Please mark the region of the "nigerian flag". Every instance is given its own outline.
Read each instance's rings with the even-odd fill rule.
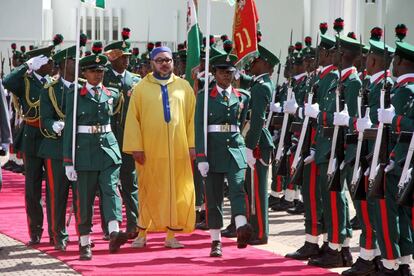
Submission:
[[[91,6],[104,9],[105,7],[105,0],[82,0],[80,1]]]
[[[187,27],[187,49],[186,72],[186,80],[193,86],[194,82],[192,78],[192,69],[200,64],[200,46],[199,29],[197,20],[196,9],[194,2],[194,0],[188,0]]]

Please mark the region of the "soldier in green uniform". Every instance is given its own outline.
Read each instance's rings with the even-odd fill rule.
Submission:
[[[266,125],[266,112],[272,100],[272,95],[275,89],[270,77],[279,61],[277,57],[263,46],[258,45],[259,57],[252,61],[250,68],[250,73],[254,76],[252,86],[250,90],[251,98],[249,105],[251,109],[250,128],[246,136],[246,146],[247,160],[249,167],[247,171],[246,188],[249,197],[250,205],[254,202],[255,213],[250,208],[250,214],[249,221],[253,228],[254,233],[252,239],[248,243],[255,245],[267,243],[269,230],[268,219],[268,198],[267,194],[268,186],[268,172],[271,158],[271,154],[274,147],[272,137]],[[253,185],[254,191],[251,190]],[[252,179],[254,183],[251,185]],[[250,177],[253,172],[253,177]]]
[[[30,59],[18,67],[5,77],[3,84],[5,88],[13,93],[18,99],[22,109],[24,122],[21,139],[21,150],[24,154],[25,166],[25,202],[30,239],[28,244],[32,245],[40,243],[43,230],[43,213],[41,201],[42,183],[42,178],[44,167],[44,159],[38,155],[40,145],[43,139],[43,136],[40,129],[39,111],[40,95],[48,91],[43,87],[50,79],[49,75],[53,66],[53,61],[49,59],[54,49],[55,45],[26,52]],[[48,215],[49,237],[53,237],[51,226],[49,202],[49,189],[46,189],[46,206]],[[64,38],[55,40],[56,44]],[[49,242],[53,243],[53,239]]]
[[[240,129],[244,122],[247,113],[249,98],[248,92],[234,88],[230,85],[234,79],[236,56],[224,54],[212,58],[211,62],[217,85],[209,89],[208,102],[208,110],[204,110],[204,96],[206,92],[202,89],[197,95],[195,119],[195,126],[196,148],[198,168],[202,177],[206,178],[205,192],[206,200],[206,221],[209,228],[212,241],[210,257],[222,257],[221,236],[220,229],[223,225],[223,213],[222,209],[223,199],[223,189],[224,177],[227,177],[229,185],[229,196],[231,203],[231,210],[235,220],[237,235],[237,243],[239,248],[245,248],[251,237],[252,229],[246,218],[247,212],[245,197],[244,182],[247,165],[246,160],[246,148],[244,140],[240,133]],[[207,154],[205,154],[204,135],[204,112],[208,114],[207,139]]]
[[[376,224],[375,214],[379,213],[380,207],[379,201],[384,201],[368,197],[366,200],[354,200],[354,204],[356,211],[358,220],[360,223],[362,230],[360,238],[360,254],[358,259],[349,270],[343,272],[344,275],[364,275],[376,272],[376,257],[380,254],[377,243],[376,233],[382,226],[380,222]],[[383,60],[385,52],[384,43],[380,41],[381,35],[375,36],[371,35],[370,44],[370,50],[368,55],[366,64],[367,70],[367,75],[373,76],[369,80],[369,85],[366,91],[369,100],[368,105],[370,109],[370,114],[360,119],[352,118],[354,123],[356,119],[356,128],[358,132],[363,132],[366,128],[370,128],[372,124],[378,125],[377,110],[380,105],[380,91],[383,87],[384,81],[384,68],[388,68],[394,50],[387,45],[387,60]],[[375,142],[369,140],[368,147],[370,153],[373,149]],[[379,28],[375,28],[371,32],[372,35],[375,30],[383,31]],[[392,83],[392,79],[388,78],[387,82]]]
[[[128,239],[126,233],[119,230],[119,224],[122,220],[121,201],[117,188],[121,163],[121,155],[116,138],[111,129],[111,118],[119,97],[119,92],[112,88],[107,88],[102,85],[104,74],[104,66],[107,62],[107,57],[98,53],[102,52],[102,43],[95,43],[93,47],[94,54],[81,59],[80,66],[87,82],[81,89],[77,89],[76,122],[75,129],[77,134],[73,135],[74,121],[73,123],[74,109],[74,90],[66,95],[65,130],[63,134],[63,158],[66,175],[70,181],[77,181],[75,185],[75,191],[77,199],[77,227],[80,238],[80,260],[90,260],[92,256],[90,235],[92,226],[93,207],[96,191],[99,189],[103,206],[103,216],[108,226],[108,231],[110,235],[109,252],[114,254]],[[72,154],[72,142],[73,136],[76,140],[75,158]]]
[[[377,227],[378,233],[377,237],[381,252],[383,268],[380,275],[411,275],[410,264],[412,260],[413,247],[412,234],[412,208],[398,205],[396,201],[396,196],[398,192],[398,183],[402,172],[402,168],[399,164],[401,160],[405,160],[409,147],[408,143],[399,142],[395,146],[390,156],[389,164],[385,169],[386,173],[385,199],[379,201],[378,220],[382,227]],[[395,55],[393,61],[393,75],[398,77],[392,90],[391,107],[386,109],[378,109],[378,121],[391,126],[392,131],[398,134],[402,131],[414,132],[414,46],[408,43],[402,41],[407,29],[402,24],[397,27],[397,35],[400,39],[396,43]]]
[[[53,61],[59,65],[60,74],[60,78],[44,87],[48,90],[40,95],[40,114],[41,126],[40,130],[44,137],[39,148],[39,156],[45,159],[46,175],[46,179],[49,189],[50,194],[51,224],[55,249],[62,251],[66,250],[68,235],[65,224],[66,220],[66,211],[68,196],[72,183],[66,178],[63,165],[63,139],[62,134],[64,127],[66,94],[73,89],[75,77],[75,63],[76,47],[72,46],[61,51],[53,56]],[[74,203],[76,200],[76,194],[72,192]],[[74,210],[76,214],[76,205],[74,204]]]
[[[125,122],[126,116],[133,87],[141,80],[140,76],[132,73],[127,70],[130,54],[130,42],[124,41],[115,42],[108,45],[104,48],[105,53],[109,58],[111,64],[107,66],[107,71],[105,72],[103,84],[106,87],[111,87],[116,89],[120,92],[118,104],[115,108],[111,122],[112,129],[120,147],[122,147]],[[125,206],[125,210],[127,221],[126,231],[129,239],[134,239],[137,235],[138,201],[138,192],[137,179],[135,169],[135,162],[131,155],[122,153],[122,163],[120,171],[121,191],[123,202]]]

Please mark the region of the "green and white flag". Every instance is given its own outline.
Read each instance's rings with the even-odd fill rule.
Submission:
[[[82,2],[93,7],[100,8],[104,9],[105,7],[105,0],[81,0],[81,2]]]
[[[188,0],[187,11],[187,49],[186,72],[186,80],[193,86],[194,82],[192,78],[192,69],[200,64],[200,44],[199,29],[196,12],[196,8],[193,0]]]

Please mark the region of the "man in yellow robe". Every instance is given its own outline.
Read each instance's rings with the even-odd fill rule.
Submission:
[[[188,233],[194,231],[195,219],[195,197],[191,163],[191,160],[195,158],[194,141],[194,123],[195,101],[194,93],[189,83],[173,74],[173,63],[171,51],[168,47],[158,47],[151,52],[151,64],[154,72],[149,74],[133,89],[127,114],[124,135],[123,151],[134,156],[138,175],[138,199],[139,213],[138,226],[140,230],[139,234],[132,244],[133,248],[141,248],[146,245],[147,237],[147,231],[167,231],[165,247],[174,248],[180,248],[184,246],[175,238],[174,233]]]

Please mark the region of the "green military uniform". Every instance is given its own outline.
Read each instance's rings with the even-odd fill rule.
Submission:
[[[398,205],[396,201],[396,196],[398,193],[398,185],[402,172],[402,165],[406,157],[408,150],[408,143],[398,142],[392,150],[390,158],[396,162],[395,167],[386,174],[385,199],[377,201],[377,212],[378,232],[377,237],[383,259],[388,260],[395,260],[403,257],[411,261],[411,255],[413,252],[412,229],[412,209],[408,207]],[[414,101],[414,72],[400,76],[391,92],[392,95],[391,102],[395,109],[395,115],[392,121],[391,128],[394,133],[398,134],[402,131],[414,132],[414,111],[413,107]],[[414,63],[414,47],[407,43],[399,41],[396,48],[395,55],[408,60]],[[400,259],[401,263],[407,265],[407,260]]]
[[[251,99],[249,105],[251,109],[250,124],[250,128],[246,136],[246,147],[252,150],[256,159],[256,163],[254,166],[254,177],[246,177],[246,190],[251,201],[254,193],[255,215],[250,209],[250,216],[249,221],[253,228],[254,234],[251,240],[259,240],[263,243],[267,243],[269,229],[268,222],[268,172],[271,158],[271,154],[274,147],[272,137],[266,125],[266,112],[272,100],[272,95],[275,89],[274,85],[270,78],[270,74],[266,73],[254,78],[252,86],[250,90],[251,94]],[[264,60],[272,67],[276,66],[279,62],[278,58],[263,46],[259,45],[259,58]],[[246,175],[251,176],[253,170],[249,167]],[[251,190],[252,186],[254,187],[254,191]],[[255,182],[251,185],[252,180]]]
[[[113,70],[111,66],[107,65],[108,70],[105,72],[103,86],[115,88],[119,93],[119,103],[115,109],[111,122],[112,130],[117,140],[120,147],[122,148],[125,123],[126,116],[133,87],[141,80],[140,76],[125,70],[123,74],[119,74]],[[123,202],[125,206],[125,210],[127,221],[127,227],[126,229],[128,233],[134,233],[137,231],[138,205],[138,192],[137,179],[135,169],[135,162],[132,155],[122,153],[122,163],[120,171],[121,191]],[[120,41],[107,45],[104,50],[107,52],[113,50],[119,50],[121,55],[130,55],[129,49],[130,45],[129,42]]]
[[[114,89],[100,86],[94,88],[87,82],[82,88],[78,90],[76,124],[77,128],[76,141],[76,160],[72,156],[72,141],[74,94],[73,90],[67,94],[66,105],[65,130],[63,140],[63,156],[64,166],[73,166],[74,162],[77,173],[77,181],[75,187],[78,208],[77,217],[78,235],[83,236],[89,235],[92,230],[93,205],[96,192],[99,188],[103,207],[104,218],[106,222],[115,221],[122,222],[121,201],[117,191],[121,161],[121,153],[115,136],[110,127],[111,119],[119,97],[119,92]],[[83,58],[80,62],[81,68],[105,64],[107,60],[105,56],[99,55],[92,55]],[[94,91],[94,97],[90,91]]]
[[[200,91],[197,96],[195,116],[195,130],[197,162],[208,162],[210,166],[206,181],[205,189],[206,205],[206,223],[210,229],[220,229],[223,225],[223,212],[222,208],[223,200],[223,189],[224,177],[227,177],[229,188],[229,196],[231,203],[231,210],[233,216],[241,215],[246,216],[247,212],[244,186],[244,182],[247,165],[244,140],[240,133],[240,129],[244,122],[248,110],[249,96],[248,92],[232,88],[231,93],[225,97],[219,93],[217,86],[209,90],[208,105],[208,125],[210,129],[207,138],[208,143],[207,148],[207,156],[205,155],[203,123],[204,119],[204,90]]]
[[[29,233],[32,241],[38,237],[39,241],[43,231],[43,213],[41,201],[42,185],[42,178],[45,161],[39,154],[39,148],[43,140],[43,136],[39,127],[39,101],[40,95],[48,92],[43,86],[50,80],[46,77],[42,77],[34,73],[28,73],[28,66],[24,63],[6,76],[3,82],[4,87],[15,95],[19,100],[23,114],[24,125],[21,135],[21,144],[18,148],[24,153],[25,172],[25,202]],[[48,217],[48,228],[49,236],[53,237],[49,200],[50,190],[47,186],[46,193],[46,206]],[[39,49],[26,53],[31,57],[43,54],[50,56],[53,46],[45,48]]]

